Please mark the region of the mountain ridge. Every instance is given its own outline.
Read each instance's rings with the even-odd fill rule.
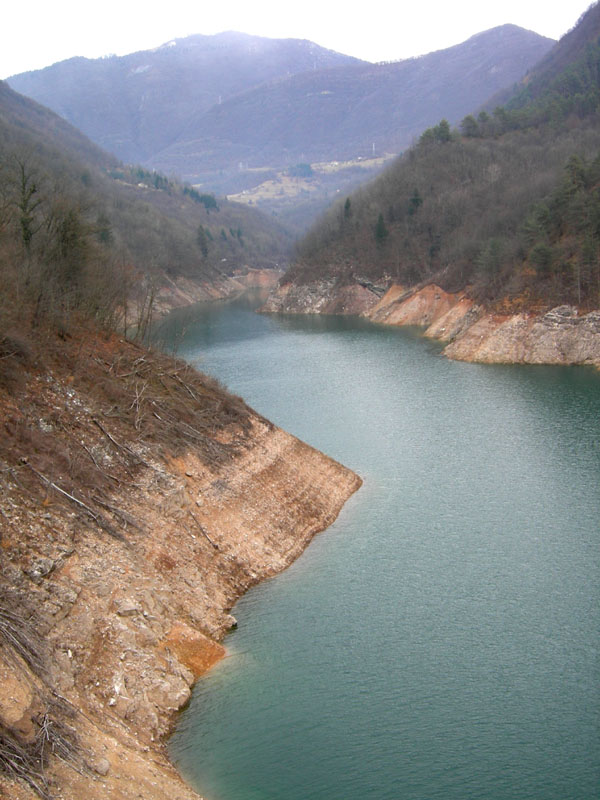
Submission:
[[[193,35],[155,48],[125,55],[91,59],[78,57],[38,70],[9,77],[8,82],[14,89],[52,108],[102,146],[126,161],[141,162],[152,152],[164,146],[177,129],[191,103],[195,108],[207,109],[223,98],[277,76],[337,61],[353,62],[358,60],[325,49],[305,40],[274,40],[231,32],[213,36]],[[162,79],[156,79],[157,70],[162,72]]]
[[[286,167],[301,161],[343,160],[367,155],[400,152],[426,127],[442,115],[455,122],[476,104],[482,103],[495,91],[518,80],[554,42],[512,24],[485,31],[457,45],[415,58],[374,64],[330,51],[305,40],[274,40],[231,32],[210,37],[198,34],[149,51],[98,60],[77,61],[77,81],[72,76],[73,63],[61,62],[43,70],[9,77],[10,86],[56,110],[98,143],[118,156],[220,191],[221,171],[235,176],[241,165]]]

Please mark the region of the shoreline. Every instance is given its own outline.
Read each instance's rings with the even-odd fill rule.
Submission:
[[[313,538],[333,523],[348,498],[361,486],[361,479],[349,469],[249,411],[243,442],[232,458],[212,464],[192,449],[166,451],[124,424],[102,418],[93,398],[62,364],[56,364],[40,385],[34,375],[30,389],[44,394],[44,404],[6,401],[0,408],[0,423],[18,417],[34,428],[41,412],[48,421],[60,414],[61,428],[45,421],[54,451],[61,447],[62,430],[75,431],[81,446],[113,477],[110,495],[103,501],[118,517],[121,532],[98,528],[54,492],[41,502],[22,488],[29,471],[8,486],[2,497],[0,565],[4,582],[35,618],[46,671],[39,677],[21,660],[10,660],[0,648],[0,723],[25,743],[34,740],[44,707],[78,740],[71,762],[51,757],[46,772],[50,792],[55,799],[116,800],[199,800],[168,759],[166,740],[197,679],[224,655],[223,638],[235,623],[229,609],[251,586],[284,570],[304,551]],[[0,791],[17,800],[33,800],[38,796],[24,782],[11,780],[0,776]],[[222,430],[215,441],[223,443],[240,437],[236,425]],[[115,344],[118,359],[128,349],[130,359],[140,358],[141,348]],[[97,363],[107,356],[106,345],[93,346]],[[71,711],[55,707],[59,696]],[[99,418],[110,439],[92,421]],[[43,474],[32,454],[31,463]]]
[[[570,365],[589,365],[600,369],[600,309],[581,314],[574,306],[562,305],[540,313],[532,311],[490,310],[474,302],[465,291],[450,293],[431,283],[413,289],[393,284],[384,293],[380,287],[368,288],[360,283],[338,289],[332,280],[301,286],[288,284],[277,288],[261,308],[264,313],[357,315],[381,325],[420,327],[425,337],[440,341],[444,345],[443,354],[448,358],[476,363]]]

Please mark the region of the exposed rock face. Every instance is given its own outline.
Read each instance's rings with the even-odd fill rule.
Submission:
[[[366,314],[370,319],[394,325],[420,325],[426,328],[425,335],[448,343],[443,354],[458,360],[493,363],[536,364],[593,364],[600,367],[600,312],[596,311],[580,316],[575,307],[561,306],[539,316],[532,314],[493,314],[485,312],[464,294],[449,294],[438,287],[430,285],[414,293],[400,293],[397,287],[392,287],[378,306]]]
[[[447,312],[433,320],[427,328],[427,336],[448,342],[454,341],[475,323],[479,320],[483,313],[483,309],[466,296],[462,295],[456,301],[455,305],[451,306]]]
[[[163,282],[158,291],[154,300],[154,309],[157,315],[161,316],[174,309],[202,302],[235,298],[250,288],[273,288],[281,276],[281,271],[273,269],[248,269],[244,272],[239,272],[231,276],[222,276],[221,280],[200,283],[192,279],[183,277],[171,278],[167,275],[163,275]]]
[[[430,326],[446,316],[451,309],[455,307],[461,296],[447,293],[434,285],[427,286],[417,292],[404,290],[401,286],[393,285],[377,305],[364,314],[374,321],[392,325],[407,325]]]
[[[574,307],[560,306],[542,315],[525,314],[505,315],[486,313],[463,293],[449,294],[433,284],[413,293],[400,292],[399,287],[392,287],[377,306],[365,314],[375,321],[399,325],[419,325],[426,328],[425,335],[448,343],[443,353],[452,359],[490,363],[557,364],[588,364],[600,366],[600,312],[596,311],[580,316]]]
[[[376,305],[380,298],[380,292],[357,282],[349,285],[339,286],[334,279],[299,286],[291,283],[280,285],[274,290],[260,310],[266,312],[276,313],[280,312],[310,314],[320,313],[325,314],[360,314]]]
[[[444,351],[445,356],[459,360],[494,363],[555,364],[588,364],[600,366],[600,312],[596,311],[580,316],[574,307],[560,306],[542,315],[526,314],[503,315],[488,312],[471,300],[465,292],[449,293],[432,283],[417,290],[397,285],[390,286],[382,298],[375,291],[357,283],[339,288],[333,279],[300,286],[289,284],[277,287],[261,310],[266,312],[360,314],[380,324],[423,327],[426,336],[448,343]]]
[[[445,341],[452,341],[458,337],[480,318],[482,311],[464,292],[456,293],[448,293],[435,284],[429,284],[418,290],[410,289],[394,284],[389,289],[377,305],[362,314],[375,322],[400,326],[406,325],[423,327],[427,336]]]
[[[14,445],[25,456],[26,431],[52,428],[55,439],[78,432],[77,452],[89,463],[91,479],[100,469],[111,479],[111,496],[101,501],[121,523],[119,529],[97,527],[73,494],[69,500],[48,484],[45,499],[28,491],[26,480],[33,470],[25,458],[0,467],[0,589],[26,601],[41,643],[52,698],[63,697],[71,711],[66,724],[75,729],[82,746],[78,772],[64,761],[50,757],[48,772],[52,794],[70,800],[127,800],[131,798],[192,800],[197,797],[168,763],[162,742],[173,724],[174,713],[187,702],[193,681],[225,653],[220,641],[235,622],[229,612],[238,597],[256,582],[285,568],[302,552],[314,535],[332,523],[346,499],[361,483],[355,474],[252,413],[242,446],[226,463],[211,463],[190,448],[171,455],[135,430],[127,441],[124,423],[109,438],[89,422],[101,413],[93,396],[80,390],[74,376],[55,368],[38,380],[35,375],[18,405],[5,396],[0,404],[0,427],[24,432]],[[18,655],[8,658],[0,634],[0,738],[6,731],[23,745],[39,734],[43,719],[42,697],[50,690]],[[0,776],[0,796],[29,800],[35,796],[26,785]],[[241,432],[224,428],[216,436],[222,441]],[[30,411],[26,398],[35,392],[37,398]],[[135,454],[125,465],[123,453]],[[43,412],[52,423],[34,416]]]
[[[600,368],[600,312],[596,311],[580,316],[575,308],[562,305],[541,316],[533,316],[522,314],[506,317],[487,315],[468,328],[466,332],[447,347],[444,352],[451,358],[480,362],[495,363],[556,364],[589,364]]]

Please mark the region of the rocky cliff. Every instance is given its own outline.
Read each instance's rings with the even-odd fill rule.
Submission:
[[[178,709],[187,702],[194,681],[225,653],[221,640],[235,622],[229,612],[238,597],[255,583],[289,566],[316,533],[329,525],[360,481],[354,473],[280,430],[184,364],[111,337],[88,334],[76,338],[62,333],[62,340],[49,334],[43,344],[4,337],[0,375],[0,654],[0,795],[25,800],[35,796],[95,800],[198,798],[168,763],[164,743]]]
[[[340,287],[334,279],[305,285],[283,284],[275,289],[261,310],[272,313],[315,313],[360,314],[376,323],[399,326],[409,325],[423,327],[425,336],[445,342],[444,354],[449,358],[474,362],[538,364],[588,364],[600,367],[600,310],[582,314],[573,306],[560,306],[540,314],[532,312],[500,313],[486,309],[472,300],[467,292],[449,293],[432,283],[416,289],[393,284],[384,293],[382,287],[356,282]]]
[[[334,278],[300,285],[292,283],[281,283],[275,287],[260,310],[267,313],[334,314],[359,314],[366,311],[378,303],[385,289],[380,290],[357,282],[346,284],[341,284]]]
[[[448,358],[483,363],[560,364],[588,364],[600,367],[600,311],[594,311],[580,315],[575,307],[563,305],[541,314],[529,313],[493,313],[474,303],[464,292],[451,295],[433,284],[414,292],[403,292],[400,287],[392,287],[380,302],[364,314],[374,321],[396,325],[417,325],[425,328],[424,335],[447,343],[443,352]]]

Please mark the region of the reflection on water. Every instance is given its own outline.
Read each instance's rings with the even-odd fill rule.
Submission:
[[[600,475],[600,375],[585,369],[484,366],[449,362],[416,333],[374,326],[351,318],[257,315],[251,302],[207,307],[171,316],[161,331],[164,340],[178,341],[179,353],[218,377],[266,416],[359,472],[365,481],[332,527],[284,574],[251,590],[235,607],[240,628],[226,640],[231,656],[200,681],[170,745],[182,772],[211,800],[334,800],[440,800],[587,799],[598,796],[600,692],[598,650],[600,569],[598,480]]]

